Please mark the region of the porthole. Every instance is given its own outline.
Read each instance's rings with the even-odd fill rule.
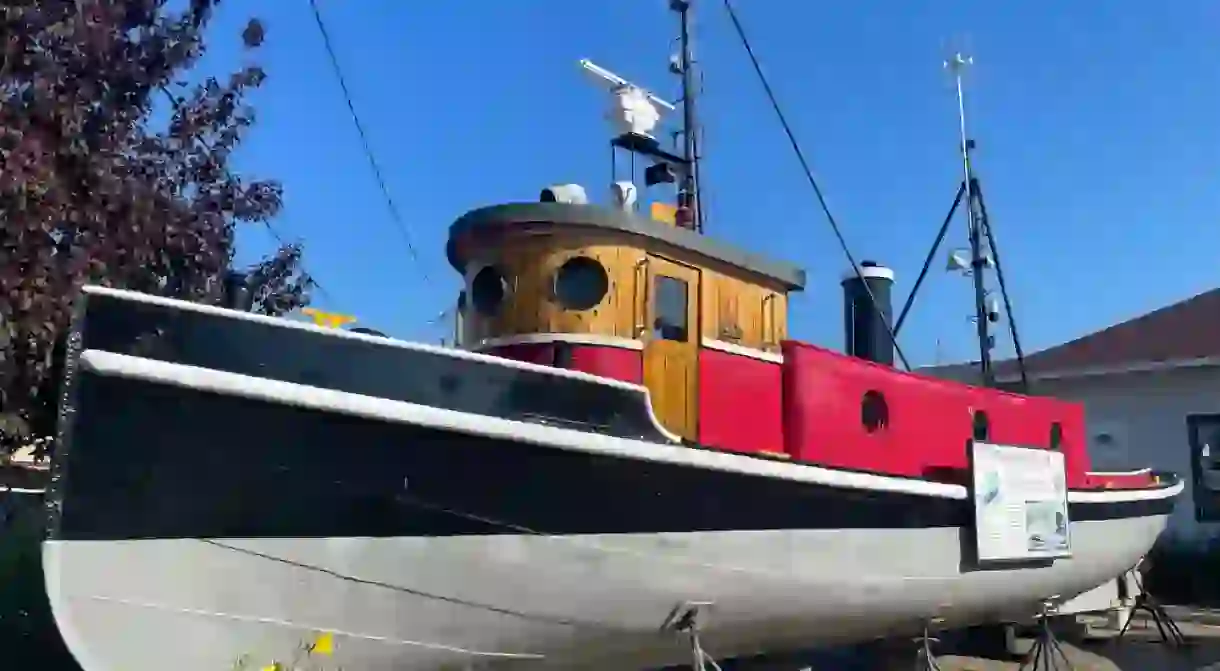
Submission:
[[[578,311],[591,309],[601,303],[609,289],[609,277],[603,265],[595,259],[585,256],[575,256],[564,262],[556,272],[554,280],[554,298],[564,309]]]
[[[1051,450],[1061,450],[1063,437],[1063,432],[1061,424],[1057,422],[1051,423],[1049,446]]]
[[[990,431],[988,415],[983,410],[976,410],[973,414],[973,421],[972,436],[974,441],[984,442],[988,441]]]
[[[500,310],[508,292],[506,280],[498,268],[488,265],[477,272],[471,283],[469,299],[472,305],[479,313],[488,316],[493,316]]]
[[[868,433],[874,433],[887,427],[889,422],[888,405],[883,395],[879,391],[871,390],[864,393],[861,404],[861,421],[864,428]]]

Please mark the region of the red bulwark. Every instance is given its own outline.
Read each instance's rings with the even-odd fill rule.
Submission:
[[[1133,486],[1136,481],[1147,483],[1149,476],[1101,480],[1102,476],[1086,474],[1090,466],[1085,444],[1083,408],[1077,404],[1044,397],[1029,397],[911,374],[804,343],[784,341],[783,364],[703,347],[699,354],[699,442],[706,447],[742,453],[781,454],[806,463],[966,485],[969,477],[968,441],[973,437],[975,412],[986,414],[990,442],[1049,449],[1054,425],[1059,425],[1060,448],[1065,454],[1068,485],[1073,488]],[[565,368],[637,384],[642,382],[642,353],[637,350],[598,345],[543,343],[492,347],[488,353],[516,360]],[[884,425],[871,429],[864,424],[863,402],[868,391],[884,400]]]
[[[1083,409],[1079,405],[1048,398],[1022,396],[915,375],[803,343],[789,341],[783,342],[783,418],[786,449],[793,459],[831,466],[965,484],[968,477],[968,442],[973,434],[974,412],[986,413],[992,442],[1033,447],[1050,447],[1053,424],[1060,425],[1069,487],[1086,487],[1085,473],[1089,466],[1084,443]],[[863,398],[869,391],[878,393],[884,401],[886,420],[883,427],[870,431],[863,421]]]
[[[569,369],[636,384],[643,384],[643,373],[642,352],[638,350],[608,346],[578,345],[570,345],[570,360]]]
[[[485,353],[509,359],[549,366],[555,366],[636,384],[642,384],[642,354],[639,350],[599,345],[556,343],[528,343],[496,346],[486,349]],[[564,347],[568,353],[560,361],[556,360],[557,351]]]
[[[701,347],[699,354],[699,443],[705,446],[734,452],[763,453],[786,456],[783,432],[782,401],[782,367],[781,363]]]
[[[482,351],[484,353],[508,359],[529,363],[551,366],[554,361],[554,346],[550,343],[530,343],[528,344],[516,344],[496,346]]]

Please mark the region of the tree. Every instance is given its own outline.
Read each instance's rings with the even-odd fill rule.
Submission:
[[[50,435],[54,425],[57,347],[69,327],[72,305],[84,284],[92,283],[204,302],[220,302],[224,277],[232,270],[237,225],[268,222],[282,207],[282,188],[276,181],[244,180],[230,169],[231,157],[256,117],[245,96],[265,83],[266,73],[250,64],[225,79],[209,78],[192,85],[182,81],[205,51],[204,35],[218,0],[191,0],[183,12],[169,12],[165,0],[46,0],[18,3],[7,0],[0,9],[0,455],[34,435]],[[277,316],[308,303],[312,280],[301,270],[301,246],[285,244],[272,256],[246,270],[256,311]],[[252,18],[241,37],[251,52],[263,43],[264,27]],[[155,123],[161,111],[168,111],[168,123]]]

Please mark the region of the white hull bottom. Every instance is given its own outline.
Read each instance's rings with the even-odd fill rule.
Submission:
[[[673,608],[682,601],[714,601],[702,643],[716,658],[807,648],[917,630],[925,618],[936,615],[952,626],[1030,614],[1044,596],[1079,594],[1130,568],[1151,546],[1167,521],[1165,516],[1072,523],[1073,557],[1044,567],[961,572],[961,531],[951,528],[867,530],[751,531],[556,537],[519,535],[400,538],[165,540],[47,542],[44,549],[48,593],[61,634],[85,671],[223,671],[243,666],[256,671],[277,662],[288,668],[372,671],[483,668],[646,668],[689,661],[687,642],[659,629]],[[334,632],[331,656],[299,652],[323,631]]]

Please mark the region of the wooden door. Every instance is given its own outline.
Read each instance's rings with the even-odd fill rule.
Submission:
[[[697,382],[699,331],[699,292],[700,274],[698,269],[651,255],[646,262],[647,292],[643,339],[645,343],[643,359],[644,381],[649,390],[654,410],[659,420],[667,429],[689,440],[696,441],[698,411]]]

